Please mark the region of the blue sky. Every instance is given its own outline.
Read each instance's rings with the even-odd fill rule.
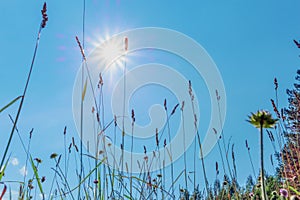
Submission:
[[[204,47],[218,67],[223,79],[227,96],[227,114],[224,129],[224,134],[227,139],[232,136],[232,141],[235,145],[239,182],[244,183],[251,170],[245,147],[245,139],[248,139],[256,169],[258,172],[258,131],[245,121],[249,113],[261,109],[272,110],[269,98],[274,98],[274,90],[273,79],[277,77],[279,84],[279,93],[280,107],[286,106],[287,100],[284,89],[292,87],[296,71],[299,67],[299,51],[293,43],[292,39],[300,39],[299,22],[299,1],[293,0],[287,2],[279,1],[239,1],[235,0],[227,1],[193,1],[182,3],[174,1],[106,1],[92,0],[86,2],[86,25],[85,30],[87,55],[93,48],[92,41],[130,29],[144,27],[161,27],[175,30],[183,33],[192,38]],[[48,2],[48,11],[49,21],[42,33],[37,57],[28,92],[18,125],[21,134],[25,141],[30,129],[34,128],[32,143],[32,154],[36,157],[44,158],[46,167],[52,162],[48,159],[51,152],[63,152],[63,141],[62,134],[64,126],[68,126],[69,137],[74,136],[78,139],[72,115],[72,98],[73,86],[77,72],[81,62],[81,56],[75,40],[76,34],[82,39],[82,2],[52,0]],[[0,54],[1,61],[0,96],[0,108],[12,99],[21,94],[32,56],[38,29],[41,19],[40,11],[43,1],[25,1],[15,0],[0,2],[0,39],[1,43]],[[10,149],[12,156],[18,158],[19,164],[10,168],[7,177],[11,181],[21,177],[12,171],[18,171],[24,165],[24,155],[18,138],[14,137],[13,143]],[[8,114],[16,115],[17,104],[0,114],[0,144],[3,148],[6,143],[11,126]],[[273,173],[268,157],[272,151],[270,142],[266,136],[266,166],[269,173]],[[220,162],[216,147],[206,159],[207,165],[213,165],[216,161]],[[211,184],[214,178],[214,168],[209,170]]]

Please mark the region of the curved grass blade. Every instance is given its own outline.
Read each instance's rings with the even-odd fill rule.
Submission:
[[[21,96],[19,96],[17,97],[10,102],[2,108],[0,110],[0,114],[2,112],[9,107],[15,103],[15,102],[21,98],[23,97]]]
[[[40,178],[39,177],[37,169],[31,156],[30,155],[30,160],[33,171],[38,184],[39,189],[42,195],[42,199],[45,199],[43,190]]]
[[[84,183],[94,172],[96,169],[97,168],[101,165],[103,164],[103,162],[107,159],[103,158],[97,165],[98,166],[94,166],[96,167],[90,171],[81,181],[77,186],[67,192],[64,193],[64,195],[71,194],[69,193],[73,192],[80,187],[80,185]],[[56,195],[55,199],[57,197]]]

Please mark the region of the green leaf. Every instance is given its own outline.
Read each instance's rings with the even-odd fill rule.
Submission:
[[[296,190],[296,189],[291,186],[289,186],[289,189],[298,195],[300,195],[300,192]]]
[[[125,197],[130,200],[131,200],[131,197],[127,195],[124,195],[124,197]]]
[[[0,181],[1,181],[4,175],[6,167],[7,167],[10,157],[9,155],[9,157],[4,165],[2,171],[0,168]]]
[[[38,184],[39,189],[43,197],[44,200],[44,194],[42,186],[38,173],[38,171],[31,156],[30,155],[30,160],[33,171]]]
[[[86,79],[83,90],[82,95],[82,100],[83,102],[86,94],[87,84],[87,79]]]
[[[0,109],[0,114],[2,112],[13,104],[23,96],[19,96],[14,99],[9,103],[7,105]]]

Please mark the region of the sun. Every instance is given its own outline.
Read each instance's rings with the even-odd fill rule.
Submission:
[[[124,53],[123,45],[122,41],[118,40],[114,39],[116,40],[109,40],[104,43],[99,50],[99,57],[108,65],[115,62],[117,63],[121,60]]]
[[[111,37],[113,38],[105,37],[107,38],[101,40],[96,44],[97,46],[97,50],[96,54],[97,56],[97,60],[101,68],[105,68],[105,70],[114,71],[123,68],[126,57],[126,55],[128,51],[128,39],[127,37],[123,38]]]

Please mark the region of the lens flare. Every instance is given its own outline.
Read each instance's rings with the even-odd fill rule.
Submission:
[[[96,51],[98,51],[92,54],[97,56],[98,63],[100,64],[99,68],[104,68],[106,72],[114,73],[117,71],[122,69],[124,65],[124,62],[127,61],[126,55],[128,51],[128,39],[126,36],[124,39],[116,38],[105,37],[105,39],[100,39],[96,42],[94,42],[94,45],[98,47]]]

